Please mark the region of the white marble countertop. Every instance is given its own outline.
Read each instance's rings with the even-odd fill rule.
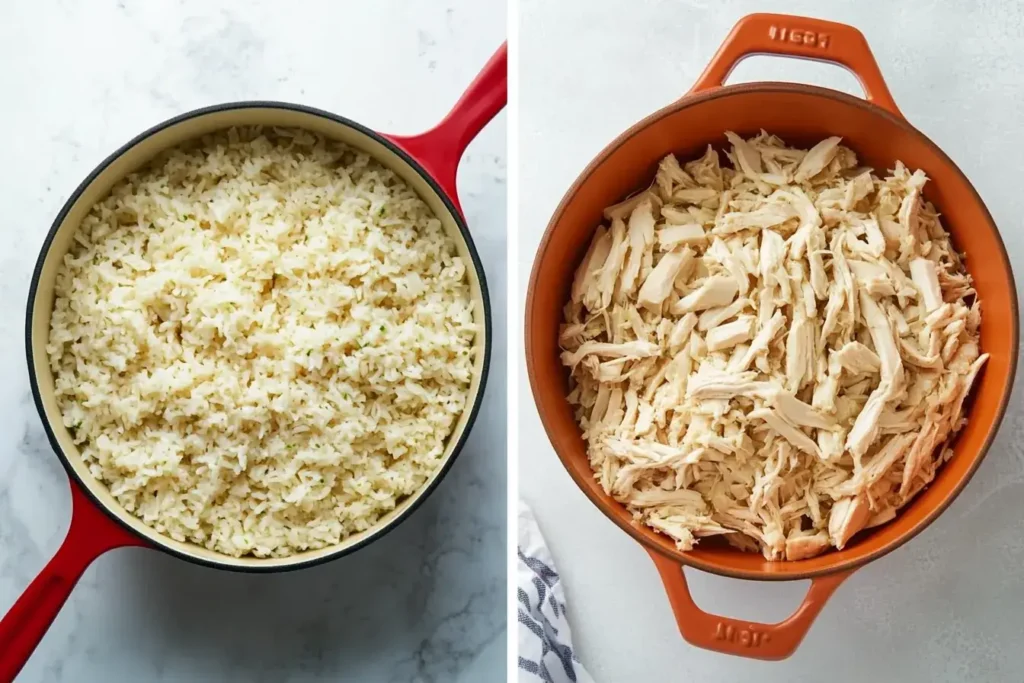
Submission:
[[[536,513],[564,580],[577,654],[598,683],[643,681],[880,682],[1024,681],[1024,395],[1019,386],[995,444],[972,482],[940,519],[906,546],[857,572],[838,590],[795,655],[782,663],[754,662],[695,649],[682,641],[653,564],[640,546],[606,519],[579,491],[554,456],[537,417],[524,370],[520,372],[520,492]],[[686,92],[738,17],[756,10],[802,13],[854,24],[865,33],[902,113],[956,161],[979,190],[1000,228],[1020,284],[1024,277],[1024,194],[1020,190],[1024,64],[1024,9],[1018,2],[920,1],[916,2],[791,0],[787,2],[646,0],[520,0],[520,173],[519,282],[525,290],[533,255],[547,221],[565,190],[590,159],[621,131]],[[807,583],[766,585],[688,572],[696,600],[703,608],[742,618],[774,622],[788,615],[801,600]],[[786,80],[818,84],[860,94],[855,78],[838,67],[762,57],[743,62],[730,81]]]
[[[67,529],[70,506],[65,474],[46,439],[30,397],[23,348],[24,309],[31,268],[48,227],[70,192],[104,156],[152,124],[193,108],[231,100],[276,98],[331,110],[385,132],[414,133],[438,121],[506,36],[504,1],[293,3],[212,1],[172,2],[46,0],[4,4],[0,17],[0,127],[7,131],[0,168],[0,229],[5,245],[0,255],[0,611],[5,611],[57,548]],[[427,502],[394,532],[352,556],[308,570],[280,575],[240,575],[197,567],[156,552],[135,549],[110,552],[90,567],[18,680],[26,682],[161,681],[314,681],[417,682],[501,680],[505,667],[505,440],[506,142],[504,113],[469,148],[459,176],[460,196],[485,267],[495,308],[492,366],[484,404],[468,444],[453,469]]]

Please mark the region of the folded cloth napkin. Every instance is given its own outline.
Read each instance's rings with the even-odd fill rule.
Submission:
[[[518,560],[517,564],[518,652],[519,682],[524,683],[593,683],[593,679],[586,673],[573,651],[569,625],[566,619],[565,599],[560,579],[535,519],[528,506],[520,500],[518,516]]]

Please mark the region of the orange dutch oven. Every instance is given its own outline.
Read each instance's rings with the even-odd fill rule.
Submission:
[[[578,486],[605,515],[644,546],[656,564],[683,637],[696,647],[761,659],[782,659],[793,653],[831,594],[859,567],[900,547],[935,520],[972,478],[992,441],[1008,404],[1017,359],[1019,319],[1016,292],[1007,254],[996,226],[976,190],[948,156],[904,119],[892,98],[863,35],[856,28],[822,20],[774,14],[754,14],[739,21],[688,94],[633,126],[608,145],[585,169],[558,205],[538,250],[529,285],[525,319],[527,369],[539,414],[557,455]],[[953,444],[954,456],[939,471],[932,484],[907,505],[892,522],[860,534],[844,549],[801,561],[775,562],[708,540],[690,552],[680,552],[670,538],[633,523],[629,511],[603,491],[590,469],[582,437],[566,398],[568,373],[559,360],[558,331],[573,276],[602,217],[602,210],[650,183],[660,159],[670,152],[689,159],[700,155],[708,143],[720,141],[725,130],[752,135],[764,128],[789,142],[809,146],[828,136],[838,135],[871,167],[888,170],[899,159],[912,169],[922,168],[931,180],[925,195],[939,209],[958,249],[967,254],[966,263],[982,302],[981,347],[991,357],[975,384],[967,423]],[[777,624],[763,624],[705,613],[693,602],[682,569],[684,565],[724,576],[752,580],[812,580],[808,593],[794,614]],[[754,54],[770,54],[822,61],[844,66],[857,76],[867,96],[863,99],[825,88],[789,83],[767,82],[723,86],[726,77],[741,59]]]

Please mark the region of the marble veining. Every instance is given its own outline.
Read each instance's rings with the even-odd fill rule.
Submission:
[[[24,308],[32,266],[49,225],[74,187],[107,154],[145,128],[191,108],[238,99],[280,99],[325,108],[386,132],[411,133],[437,122],[505,37],[505,9],[503,1],[448,0],[444,3],[308,1],[295,10],[270,2],[47,1],[7,4],[0,11],[0,123],[7,132],[0,177],[3,247],[0,258],[0,610],[6,610],[57,548],[67,529],[70,507],[66,478],[45,437],[30,397],[23,348]],[[18,680],[30,683],[241,681],[256,683],[343,680],[389,683],[503,680],[505,664],[505,540],[506,536],[505,393],[505,114],[500,115],[470,147],[459,172],[460,197],[486,270],[495,312],[492,366],[484,403],[467,446],[445,480],[417,512],[386,537],[351,556],[309,570],[277,575],[246,575],[204,569],[153,551],[124,548],[101,557],[87,572]]]

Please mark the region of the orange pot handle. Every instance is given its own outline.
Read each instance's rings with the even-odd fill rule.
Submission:
[[[868,101],[903,119],[890,93],[875,59],[862,33],[852,26],[813,18],[779,14],[758,13],[749,15],[739,20],[690,91],[691,94],[722,86],[730,73],[741,60],[755,54],[777,55],[820,61],[844,66],[857,77],[864,90]]]
[[[826,602],[835,590],[854,570],[845,571],[812,580],[811,586],[799,608],[788,618],[776,624],[764,624],[708,614],[700,609],[692,599],[682,567],[677,562],[654,551],[648,550],[661,576],[683,638],[693,645],[709,650],[756,659],[779,660],[790,656],[801,642]]]

